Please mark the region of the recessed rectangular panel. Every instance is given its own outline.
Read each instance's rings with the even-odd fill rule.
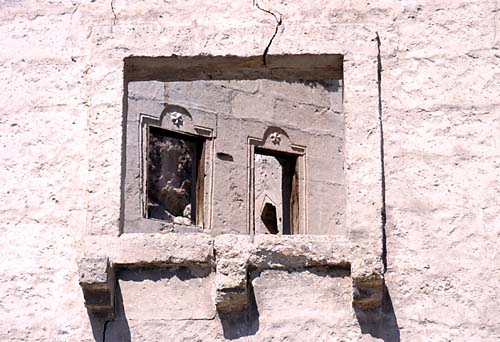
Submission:
[[[312,268],[300,270],[266,270],[259,272],[252,272],[251,277],[252,285],[259,314],[260,327],[258,332],[265,333],[272,330],[275,336],[280,336],[282,340],[286,340],[285,335],[294,341],[293,337],[303,336],[301,340],[317,340],[313,336],[325,336],[333,334],[340,327],[352,324],[352,281],[349,275],[349,271],[324,268]],[[308,338],[303,335],[306,328]]]
[[[344,116],[342,112],[342,55],[286,55],[268,56],[265,68],[260,56],[246,57],[197,56],[189,57],[131,57],[125,59],[125,79],[127,83],[127,118],[124,193],[124,232],[206,231],[216,235],[222,233],[325,234],[346,235],[344,183]],[[263,163],[270,167],[274,158],[276,182],[260,179]],[[280,164],[276,154],[295,156],[295,166]],[[261,150],[271,151],[275,155],[269,156]],[[340,185],[332,190],[331,184]]]
[[[161,320],[212,319],[216,314],[211,292],[213,279],[210,267],[192,266],[194,267],[176,267],[149,269],[140,269],[120,270],[118,280],[123,301],[123,307],[126,317],[133,320]]]
[[[294,232],[293,225],[294,221],[292,216],[297,208],[293,208],[295,203],[298,203],[293,189],[295,173],[296,157],[285,155],[270,154],[269,151],[260,150],[256,149],[254,157],[254,189],[255,213],[254,222],[256,234],[271,234],[288,235]]]
[[[189,225],[196,223],[196,213],[197,171],[202,144],[198,141],[154,127],[149,127],[147,154],[147,217],[176,223]]]

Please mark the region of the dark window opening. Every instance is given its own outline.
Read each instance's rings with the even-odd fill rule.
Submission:
[[[265,203],[261,214],[261,219],[268,231],[272,234],[278,234],[279,231],[278,226],[276,208],[273,204],[269,203]]]
[[[255,233],[291,235],[298,232],[298,191],[297,156],[256,148],[254,158],[254,170],[255,174],[254,183],[254,194],[256,215],[255,216]]]
[[[202,225],[203,189],[203,149],[204,143],[203,139],[171,132],[154,126],[148,126],[147,157],[146,162],[147,171],[146,184],[147,206],[146,214],[148,218],[162,220],[173,223],[188,225]]]

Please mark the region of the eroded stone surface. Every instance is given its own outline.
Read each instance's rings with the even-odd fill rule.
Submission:
[[[338,331],[339,327],[346,330],[352,323],[352,314],[350,309],[351,293],[351,286],[348,271],[337,271],[319,268],[311,268],[306,270],[289,271],[283,270],[269,270],[252,273],[252,284],[259,313],[260,327],[255,339],[270,334],[281,340],[305,341],[327,339],[334,340],[342,335]]]
[[[136,266],[167,264],[175,265],[182,264],[194,264],[211,263],[213,259],[213,239],[209,236],[205,234],[184,234],[167,233],[163,234],[124,234],[118,238],[108,237],[100,237],[88,238],[85,244],[87,253],[90,255],[104,253],[109,256],[111,263],[124,266]]]
[[[249,236],[228,235],[222,235],[215,238],[214,247],[216,255],[215,297],[215,303],[219,312],[235,312],[244,310],[248,305],[248,263],[252,250],[251,241]]]
[[[265,235],[259,235],[254,238],[253,252],[250,262],[260,268],[282,268],[305,267],[319,265],[326,265],[335,266],[341,268],[349,268],[351,257],[349,241],[326,236],[284,236],[280,237]]]
[[[114,296],[116,283],[114,270],[111,267],[108,257],[101,257],[99,258],[82,258],[79,262],[79,282],[84,294],[85,300],[85,305],[90,312],[97,314],[106,314],[113,318],[114,312]]]

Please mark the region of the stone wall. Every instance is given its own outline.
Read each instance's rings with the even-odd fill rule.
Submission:
[[[496,1],[320,1],[258,1],[256,6],[250,1],[104,1],[40,1],[0,1],[0,84],[3,90],[0,122],[2,201],[0,292],[0,340],[80,341],[125,340],[222,340],[226,339],[301,340],[467,341],[496,341],[500,338],[497,281],[500,276],[498,233],[500,228],[499,109],[500,78],[499,7]],[[347,215],[345,227],[362,248],[377,240],[378,222],[368,220],[385,208],[386,294],[381,312],[357,312],[352,309],[351,283],[342,271],[311,267],[294,272],[273,269],[250,275],[258,314],[251,312],[244,317],[218,317],[198,320],[138,321],[132,318],[107,322],[89,319],[78,277],[77,259],[96,244],[89,236],[117,234],[121,212],[124,58],[135,56],[261,56],[266,49],[270,56],[286,54],[342,54],[344,58],[344,101],[346,124]],[[181,284],[190,291],[198,285],[196,277],[186,276],[183,284],[166,270],[155,276],[118,271],[120,287],[134,294],[135,279],[145,279],[162,290]],[[384,165],[383,191],[372,191],[372,176]],[[257,7],[281,14],[281,26],[276,18]],[[179,318],[192,309],[181,302]],[[196,269],[201,284],[211,277]],[[202,312],[207,318],[211,312],[201,300]],[[142,316],[144,307],[129,311]]]
[[[127,86],[126,128],[125,221],[123,232],[152,232],[160,230],[167,231],[174,229],[161,223],[141,220],[141,179],[151,163],[143,155],[151,155],[152,148],[146,148],[153,140],[146,137],[148,127],[161,127],[165,134],[179,134],[186,139],[195,137],[204,141],[200,183],[204,199],[198,225],[206,232],[225,233],[246,233],[255,231],[247,221],[251,203],[255,208],[255,218],[260,217],[266,194],[262,168],[258,158],[266,151],[278,153],[293,152],[297,161],[293,168],[297,170],[299,212],[300,220],[295,225],[296,232],[315,234],[330,234],[346,237],[345,221],[344,142],[344,122],[342,110],[341,80],[306,81],[261,79],[253,80],[237,80],[159,82],[155,81],[130,81]],[[272,150],[255,151],[249,156],[249,139],[270,139],[272,134],[276,134],[277,140],[268,144]],[[281,208],[281,170],[275,169],[280,185],[267,194],[271,201]],[[254,180],[249,179],[250,158],[254,160]],[[293,150],[287,151],[287,144],[300,149],[300,153]],[[163,174],[172,172],[161,166]],[[249,196],[249,188],[255,189],[253,196]],[[314,69],[306,75],[314,78]],[[229,59],[226,69],[233,67]],[[143,188],[151,189],[151,182]],[[168,75],[168,70],[157,73]],[[200,135],[200,130],[211,133]],[[175,227],[176,231],[187,228]],[[248,197],[256,197],[252,202]],[[175,124],[172,118],[178,118]],[[206,72],[213,70],[207,67]],[[232,77],[242,77],[237,74]]]

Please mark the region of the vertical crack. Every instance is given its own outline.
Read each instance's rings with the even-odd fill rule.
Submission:
[[[103,331],[102,341],[105,342],[106,338],[107,325],[113,320],[111,319],[107,320],[106,320],[104,324]]]
[[[117,17],[114,7],[113,0],[111,0],[110,3],[111,10],[113,14],[113,25],[117,24],[116,23]]]
[[[498,0],[495,0],[495,3],[493,19],[493,34],[494,34],[493,39],[493,43],[494,45],[496,41],[497,31],[497,15],[499,11],[498,6]]]
[[[381,40],[377,31],[375,39],[377,43],[377,75],[378,97],[378,110],[379,114],[380,136],[380,149],[381,171],[381,184],[382,206],[381,210],[382,228],[382,256],[384,268],[385,273],[387,269],[387,257],[386,234],[386,193],[385,170],[385,163],[384,158],[385,154],[384,147],[383,114],[382,101],[382,90],[381,86],[382,82],[382,70],[383,70],[381,58]]]
[[[102,342],[106,342],[106,332],[108,329],[108,323],[111,323],[113,320],[113,318],[106,320],[106,322],[104,322],[104,326],[102,330]]]
[[[105,342],[106,340],[106,333],[108,328],[108,324],[114,321],[115,317],[115,311],[114,311],[117,306],[118,302],[118,297],[116,294],[116,292],[121,291],[120,290],[118,282],[116,282],[115,287],[115,294],[113,300],[114,305],[113,306],[113,311],[106,321],[104,323],[102,337],[102,342]],[[121,292],[120,292],[120,296],[121,296]]]
[[[257,7],[260,10],[273,16],[276,22],[276,25],[275,30],[266,47],[264,50],[262,58],[263,60],[263,65],[267,67],[267,55],[271,45],[274,39],[278,33],[279,28],[282,24],[283,22],[282,18],[282,14],[277,11],[274,11],[267,9],[262,8],[258,3],[258,0],[253,0],[253,5]]]

